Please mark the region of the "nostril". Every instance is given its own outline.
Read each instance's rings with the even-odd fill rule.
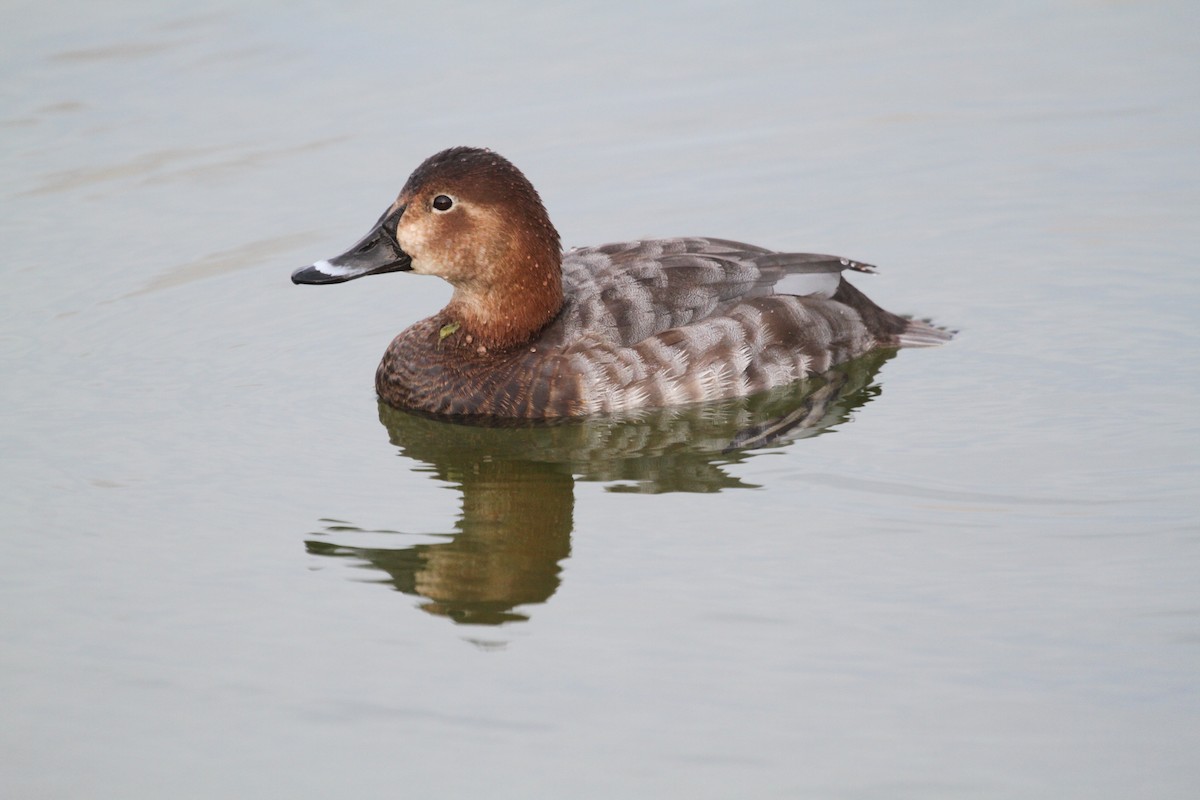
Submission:
[[[362,244],[355,252],[358,254],[363,254],[376,247],[379,241],[378,237],[374,237]]]

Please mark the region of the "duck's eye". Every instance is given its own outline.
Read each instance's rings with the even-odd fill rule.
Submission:
[[[445,195],[438,195],[432,200],[432,205],[435,210],[442,211],[448,211],[453,205],[453,200],[449,197]]]

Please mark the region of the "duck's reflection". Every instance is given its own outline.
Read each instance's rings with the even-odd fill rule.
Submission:
[[[752,456],[757,448],[775,447],[829,431],[880,392],[872,380],[891,353],[873,353],[808,381],[747,398],[625,416],[541,424],[498,426],[456,423],[422,417],[380,405],[380,418],[403,455],[428,465],[433,475],[462,489],[462,514],[446,541],[389,547],[360,547],[338,542],[354,538],[354,526],[329,521],[321,538],[306,542],[311,554],[348,558],[386,573],[397,590],[425,598],[422,609],[463,623],[496,624],[528,618],[516,608],[546,602],[558,588],[561,562],[569,555],[575,479],[610,482],[610,491],[665,492],[712,492],[749,485],[727,472],[726,467]]]
[[[471,463],[466,459],[436,464],[438,478],[457,483],[463,494],[462,514],[455,527],[459,531],[442,542],[390,547],[356,547],[324,541],[308,541],[308,548],[313,554],[348,557],[386,572],[396,589],[425,598],[422,609],[463,623],[495,624],[527,618],[513,608],[546,601],[559,587],[559,563],[569,555],[573,505],[573,479],[553,464],[481,459]],[[326,526],[331,540],[347,537],[352,528],[339,523]],[[384,416],[397,413],[385,408]],[[395,442],[396,430],[389,424]]]

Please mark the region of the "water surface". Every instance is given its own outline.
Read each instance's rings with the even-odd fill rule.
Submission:
[[[502,797],[1193,797],[1200,788],[1200,523],[1197,395],[1200,220],[1200,15],[1189,3],[1010,3],[984,10],[937,2],[901,7],[533,5],[239,4],[200,1],[181,8],[139,3],[12,4],[0,40],[0,145],[4,295],[0,312],[0,471],[6,572],[0,610],[0,793],[7,797],[481,796]],[[450,289],[433,279],[392,274],[332,287],[292,287],[290,270],[342,251],[372,224],[422,158],[454,144],[490,146],[512,159],[537,185],[568,246],[656,235],[711,235],[865,260],[882,270],[853,280],[882,305],[959,328],[951,346],[859,361],[830,377],[752,401],[539,428],[456,427],[378,406],[372,373],[391,335],[445,303]]]

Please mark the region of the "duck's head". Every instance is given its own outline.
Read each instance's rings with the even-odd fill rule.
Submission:
[[[524,342],[556,315],[562,304],[560,239],[534,187],[514,165],[498,154],[484,149],[455,147],[430,157],[411,174],[397,199],[365,236],[344,254],[294,271],[292,281],[298,284],[338,283],[367,275],[403,271],[440,276],[454,286],[455,292],[444,312],[478,343],[493,349]]]

